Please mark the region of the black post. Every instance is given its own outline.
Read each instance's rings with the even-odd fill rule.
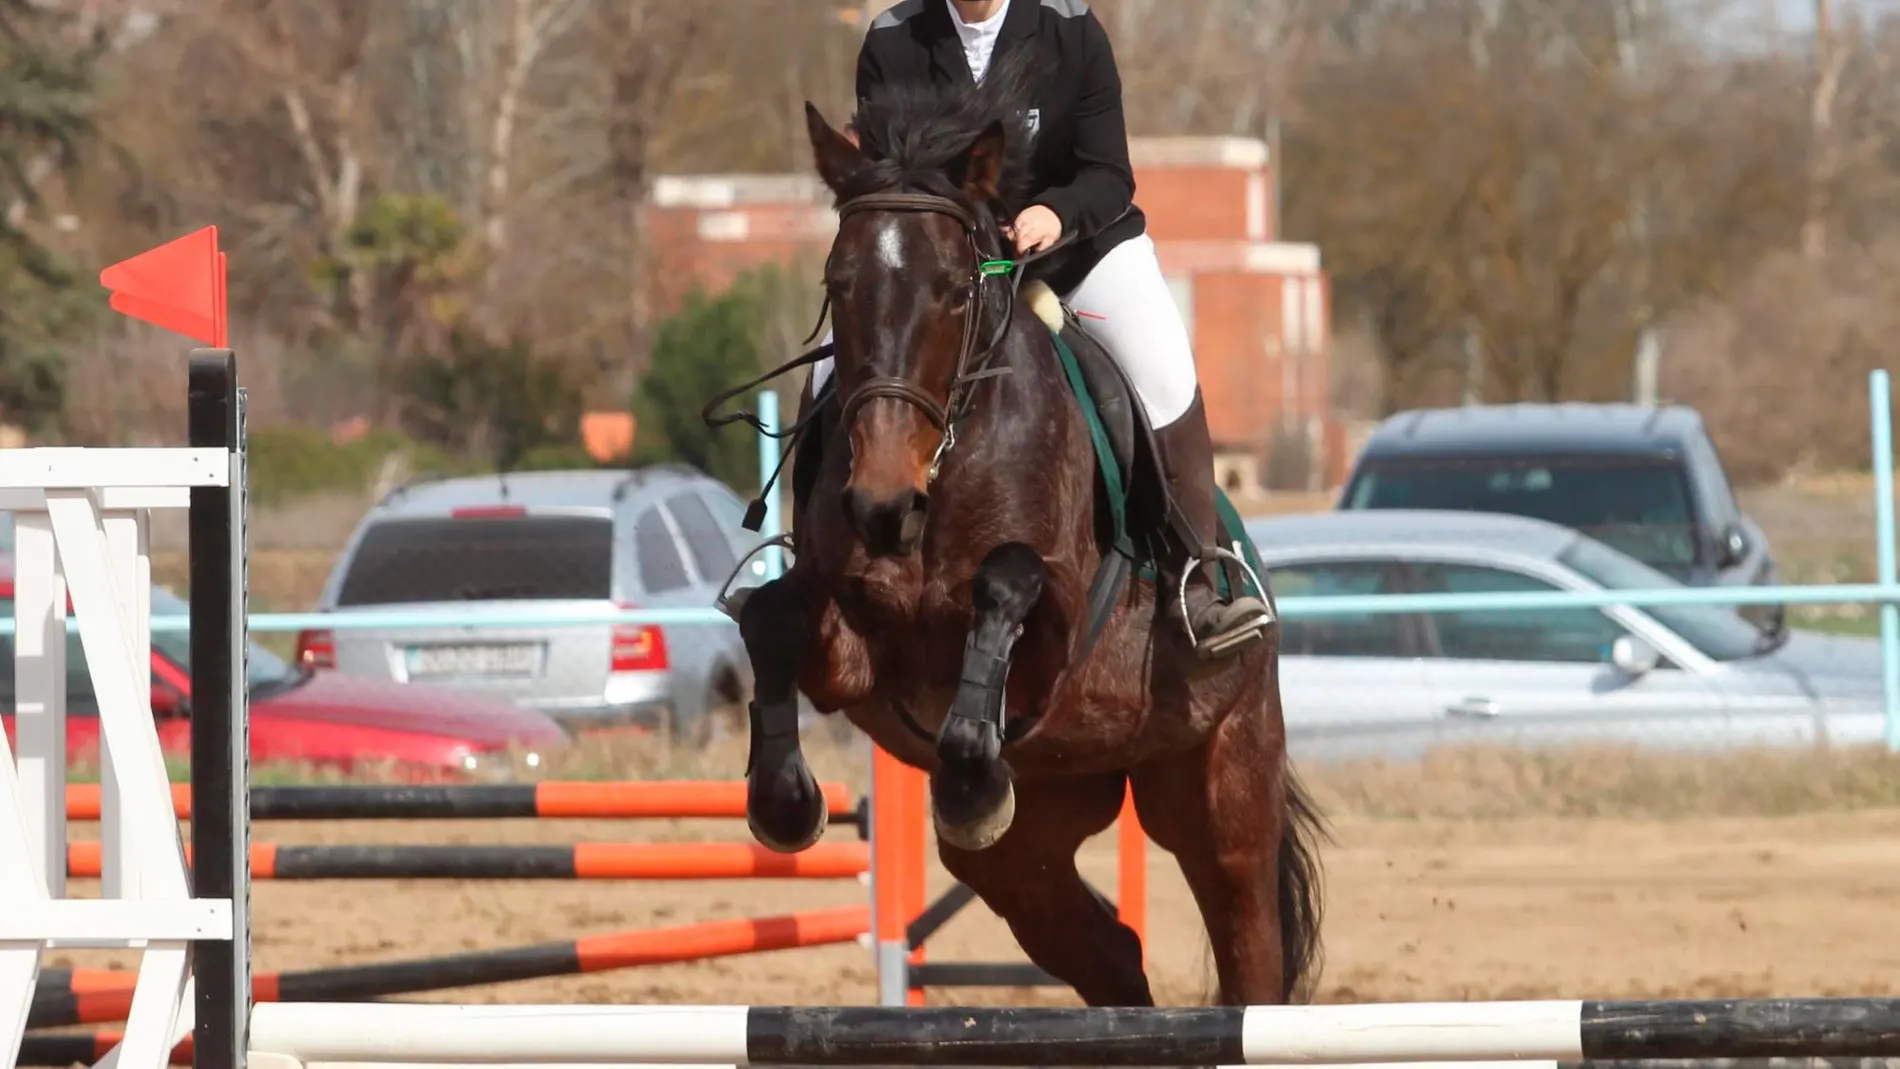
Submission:
[[[243,1069],[249,1014],[248,745],[245,655],[244,554],[244,472],[240,405],[234,353],[221,349],[199,349],[190,355],[188,403],[189,444],[196,448],[222,448],[234,457],[230,487],[195,487],[190,491],[189,533],[191,701],[192,885],[194,897],[232,899],[234,928],[232,941],[195,941],[192,950],[195,996],[194,1066],[198,1069]]]

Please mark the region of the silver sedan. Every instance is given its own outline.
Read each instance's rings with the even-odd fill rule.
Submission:
[[[1579,607],[1528,610],[1294,615],[1282,622],[1281,685],[1291,749],[1299,760],[1412,759],[1435,747],[1459,745],[1554,747],[1586,743],[1681,749],[1873,743],[1883,736],[1881,658],[1877,640],[1792,631],[1769,637],[1725,606]],[[1572,529],[1536,520],[1476,513],[1393,510],[1254,518],[1246,524],[1269,571],[1275,597],[1659,588],[1680,585],[1659,572]]]

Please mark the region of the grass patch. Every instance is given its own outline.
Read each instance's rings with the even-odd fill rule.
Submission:
[[[1864,615],[1853,616],[1845,615],[1833,615],[1792,621],[1792,627],[1827,634],[1867,637],[1877,637],[1880,633],[1879,615],[1869,606]]]
[[[1876,747],[1795,750],[1755,749],[1703,754],[1648,752],[1629,748],[1577,748],[1558,752],[1474,748],[1444,751],[1412,764],[1355,763],[1313,767],[1301,770],[1327,812],[1377,819],[1497,820],[1536,817],[1646,819],[1779,816],[1900,806],[1900,756]]]
[[[1900,757],[1877,747],[1818,749],[1756,749],[1700,754],[1607,747],[1561,749],[1466,748],[1442,750],[1414,763],[1359,762],[1298,765],[1298,770],[1328,817],[1381,820],[1658,819],[1783,816],[1900,807]],[[736,780],[744,775],[746,748],[743,735],[699,747],[671,744],[657,735],[626,732],[589,736],[567,751],[530,767],[519,753],[468,782],[563,780],[601,781]],[[868,745],[855,732],[834,737],[826,724],[807,737],[806,752],[819,779],[868,790]],[[292,762],[253,766],[252,781],[258,785],[416,782],[395,768],[363,768],[349,774]],[[73,782],[97,782],[96,769],[74,769]],[[189,779],[184,761],[168,763],[174,781]]]

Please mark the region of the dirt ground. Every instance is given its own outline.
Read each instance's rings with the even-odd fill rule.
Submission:
[[[1530,760],[1484,756],[1354,773],[1309,770],[1307,778],[1332,819],[1336,842],[1321,849],[1327,887],[1322,1001],[1894,994],[1900,953],[1877,938],[1900,904],[1900,808],[1891,801],[1900,758],[1869,756],[1748,756],[1687,762],[1605,754]],[[775,880],[642,883],[258,882],[252,895],[257,968],[272,971],[383,961],[863,902],[867,890],[852,881]],[[853,944],[444,992],[420,997],[452,1001],[869,1004],[876,998],[869,952]],[[256,841],[283,843],[548,843],[747,839],[741,821],[560,822],[257,824]],[[1168,855],[1151,848],[1149,950],[1155,993],[1162,1004],[1198,1004],[1210,989],[1208,956],[1192,901]],[[932,961],[1020,960],[1003,925],[975,904],[930,942]],[[997,1005],[1071,1002],[1066,991],[986,990],[939,992],[932,1001]],[[1112,832],[1084,848],[1083,872],[1108,894],[1116,887]],[[819,775],[861,782],[854,758],[814,746]],[[130,958],[93,951],[47,964],[131,966]],[[855,839],[853,829],[837,828],[827,838]]]

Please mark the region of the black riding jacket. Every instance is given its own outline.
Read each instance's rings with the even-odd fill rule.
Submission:
[[[1083,0],[1011,0],[991,60],[992,66],[1008,51],[1034,42],[1054,63],[1031,106],[1035,138],[1032,203],[1048,207],[1060,218],[1065,236],[1081,236],[1079,241],[1037,263],[1034,272],[1060,294],[1074,289],[1109,249],[1145,231],[1145,218],[1133,202],[1135,184],[1129,154],[1119,74],[1105,29]],[[861,101],[884,82],[923,79],[974,85],[947,0],[903,0],[874,19],[860,50],[855,91]]]

